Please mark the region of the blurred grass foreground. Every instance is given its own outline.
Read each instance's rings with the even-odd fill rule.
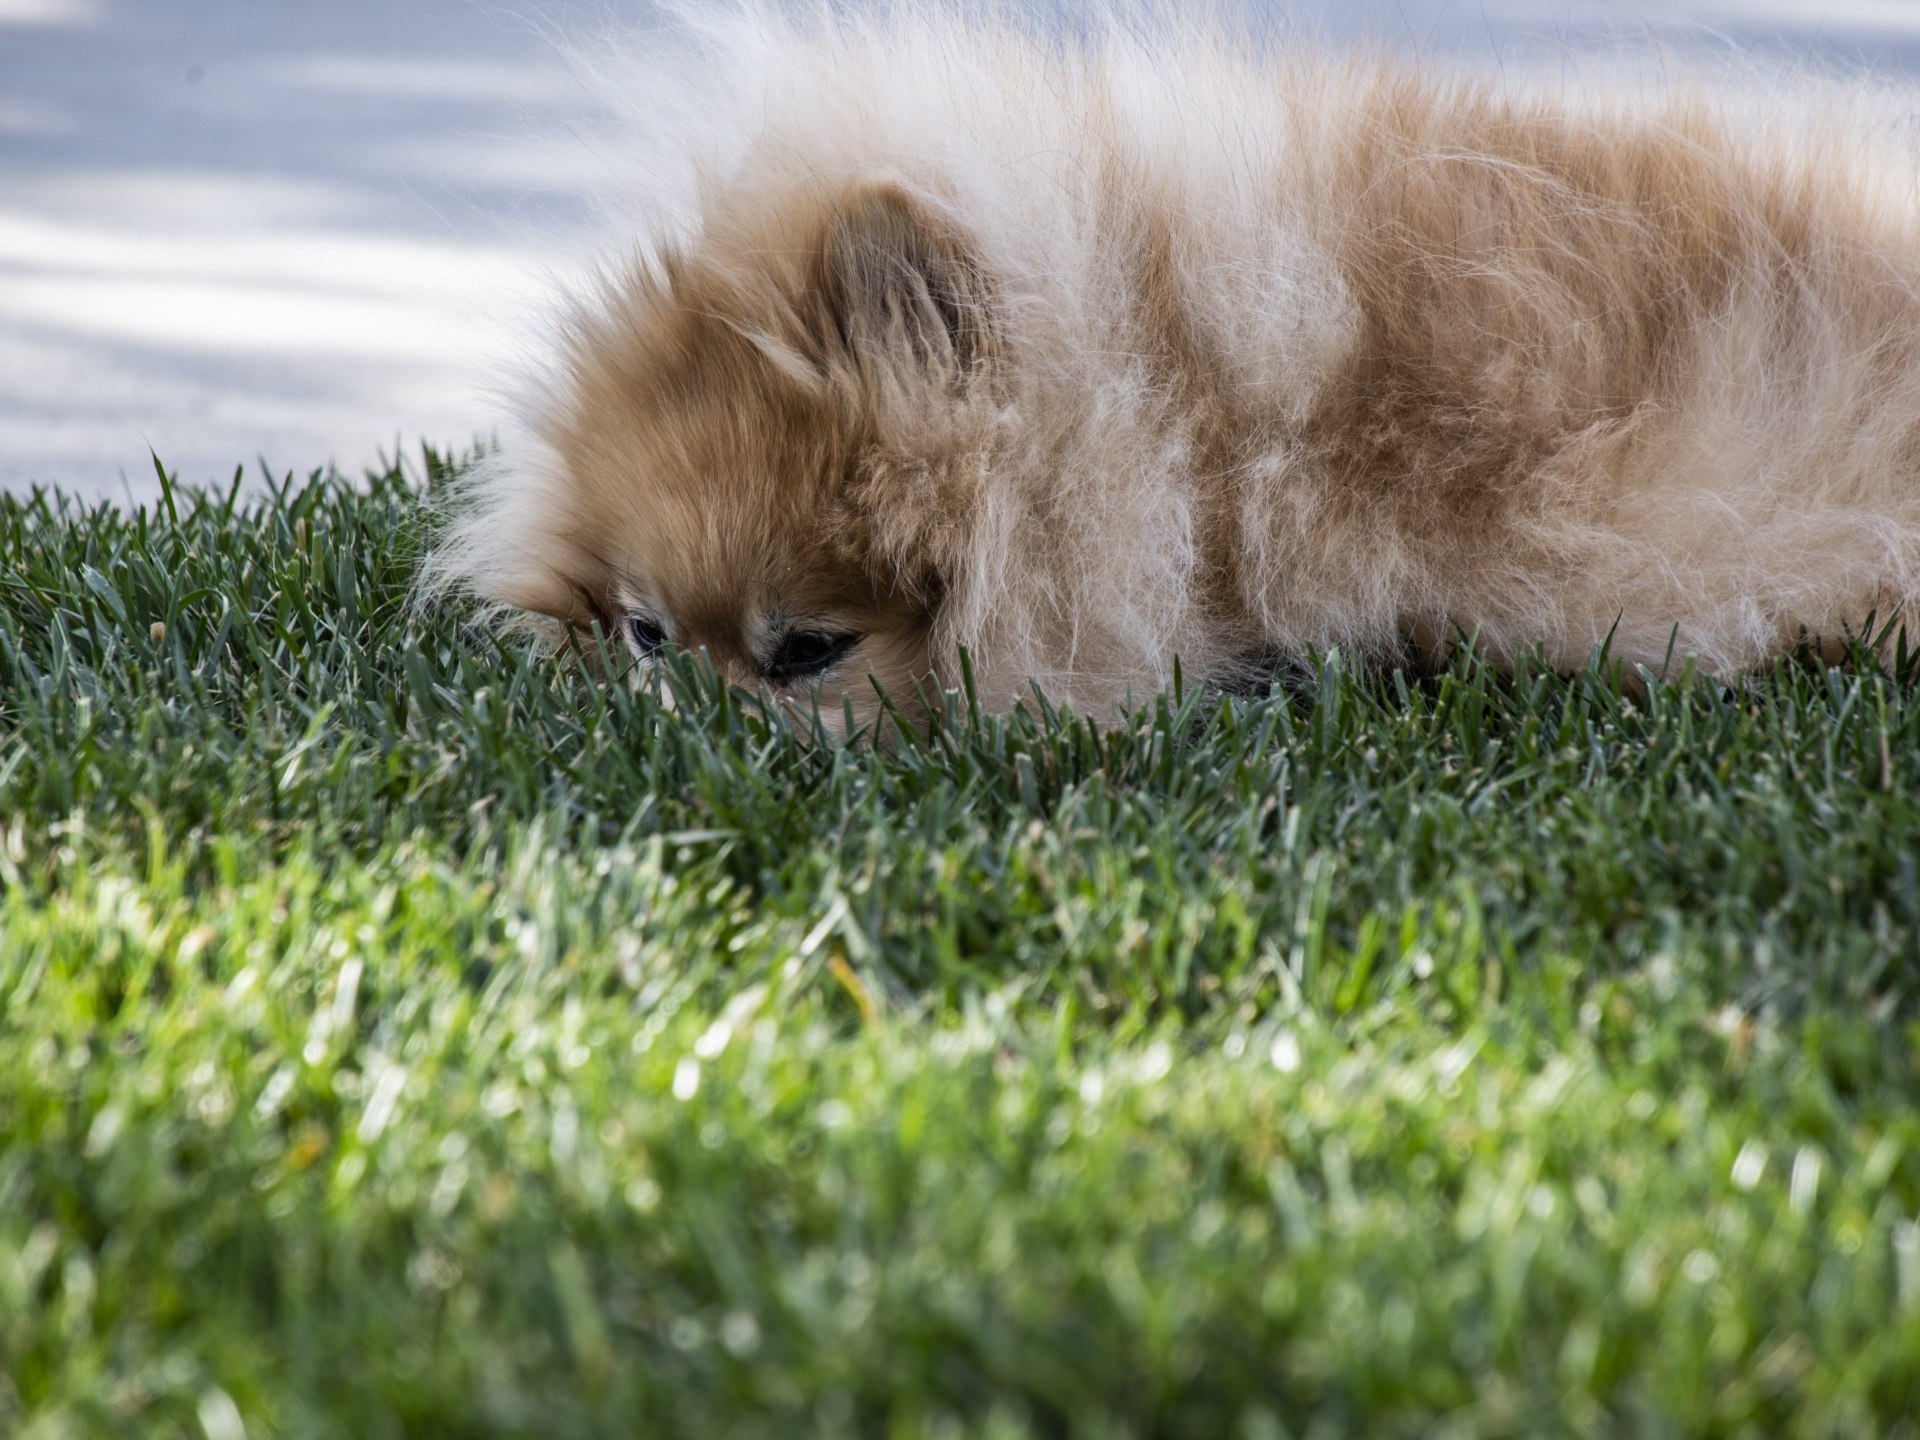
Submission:
[[[1173,695],[1106,729],[1042,708],[1008,721],[954,712],[887,750],[814,744],[687,671],[679,709],[408,605],[422,510],[399,471],[233,492],[166,489],[156,506],[87,508],[43,493],[0,498],[0,1434],[23,1437],[748,1436],[1368,1437],[1920,1435],[1920,809],[1920,680],[1872,664],[1788,666],[1736,693],[1683,676],[1635,692],[1606,671],[1498,678],[1466,654],[1438,677],[1365,676],[1329,659],[1296,691],[1227,700]]]

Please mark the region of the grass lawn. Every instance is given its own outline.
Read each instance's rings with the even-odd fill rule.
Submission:
[[[1123,726],[967,716],[887,752],[808,745],[711,687],[676,712],[405,604],[421,531],[415,491],[396,475],[242,495],[176,490],[146,510],[0,497],[0,1434],[23,1437],[782,1436],[1340,1437],[1920,1435],[1920,680],[1802,665],[1736,694],[1685,678],[1627,698],[1603,674],[1497,679],[1468,660],[1418,683],[1325,666],[1303,694],[1159,704]]]

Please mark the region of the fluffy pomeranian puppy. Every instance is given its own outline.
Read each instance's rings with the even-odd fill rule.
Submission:
[[[1376,59],[1342,60],[1193,34],[1124,32],[1067,40],[1016,24],[911,4],[876,14],[731,12],[633,90],[635,107],[672,117],[648,143],[655,176],[682,175],[682,202],[652,212],[632,258],[576,302],[532,411],[536,448],[480,469],[462,491],[429,578],[560,627],[600,628],[645,662],[670,646],[702,651],[737,683],[871,717],[877,686],[901,705],[958,682],[963,647],[982,703],[1009,708],[1029,692],[1107,715],[1172,679],[1243,684],[1291,658],[1332,648],[1389,663],[1431,658],[1465,635],[1500,663],[1538,649],[1552,666],[1577,668],[1604,642],[1629,666],[1686,658],[1725,678],[1910,615],[1920,588],[1920,239],[1911,162],[1870,160],[1845,120],[1740,122],[1696,95],[1631,106],[1533,97]]]

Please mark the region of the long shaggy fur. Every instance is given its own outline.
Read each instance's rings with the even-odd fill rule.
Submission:
[[[1869,620],[1908,619],[1920,594],[1920,242],[1910,161],[1869,159],[1845,116],[1757,125],[1687,94],[1633,107],[1528,96],[1382,61],[1113,26],[1066,42],[1005,21],[912,5],[862,16],[733,11],[680,32],[675,55],[629,88],[638,108],[673,121],[650,141],[655,175],[684,179],[680,199],[646,215],[635,259],[579,300],[534,409],[538,446],[474,477],[430,576],[503,607],[620,632],[634,615],[744,682],[870,698],[869,673],[897,699],[957,681],[964,646],[984,702],[1009,707],[1036,681],[1051,698],[1106,713],[1185,674],[1227,681],[1313,648],[1394,660],[1432,656],[1465,633],[1500,660],[1542,647],[1551,664],[1574,668],[1610,637],[1614,657],[1657,668],[1673,654],[1732,678],[1804,643],[1843,643]],[[793,632],[852,638],[827,667],[796,681],[771,660]]]

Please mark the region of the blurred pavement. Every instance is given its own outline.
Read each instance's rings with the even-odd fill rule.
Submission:
[[[238,463],[304,471],[333,460],[350,471],[425,440],[459,449],[491,431],[502,407],[485,389],[524,310],[606,239],[588,208],[591,106],[542,33],[573,14],[642,18],[645,0],[538,6],[534,0],[0,0],[0,487],[47,480],[89,494],[151,491],[150,446],[190,482],[226,478]],[[1652,39],[1891,75],[1920,75],[1920,2],[1873,0],[1826,5],[1698,0],[1608,4],[1545,0],[1306,0],[1280,8],[1337,37],[1369,32],[1389,43],[1488,65],[1565,67]]]

